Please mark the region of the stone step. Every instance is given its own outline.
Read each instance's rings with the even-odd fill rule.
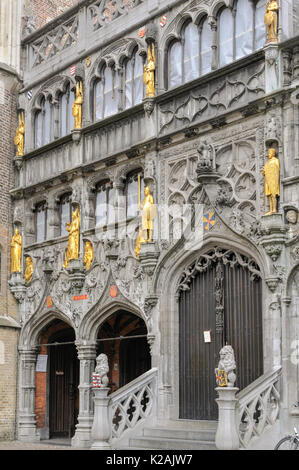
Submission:
[[[156,427],[154,428],[144,428],[143,437],[149,437],[156,438],[169,439],[167,438],[174,439],[191,440],[198,441],[209,441],[213,442],[215,439],[216,429],[202,429],[198,430],[176,429],[172,429],[160,427]]]
[[[215,441],[194,440],[190,440],[169,438],[140,437],[138,438],[132,438],[130,441],[130,448],[140,449],[157,450],[216,450]]]

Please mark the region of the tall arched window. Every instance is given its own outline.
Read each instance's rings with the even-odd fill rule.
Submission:
[[[75,96],[73,91],[72,93],[70,89],[70,85],[68,85],[65,92],[61,94],[59,99],[60,117],[60,136],[62,137],[70,133],[74,125],[74,119],[72,115],[72,108]]]
[[[233,34],[234,28],[232,11],[226,7],[221,13],[219,17],[219,65],[220,67],[232,62],[234,57],[233,50]]]
[[[255,2],[251,0],[237,0],[234,6],[234,11],[228,8],[224,8],[220,13],[218,19],[218,39],[219,61],[219,67],[223,66],[243,57],[263,47],[266,41],[266,31],[264,23],[265,5],[265,0],[260,0]]]
[[[102,69],[101,78],[96,81],[94,88],[94,119],[99,120],[114,114],[118,113],[118,107],[119,97],[118,88],[119,84],[118,77],[118,73],[112,68],[107,66]]]
[[[47,144],[54,140],[54,108],[49,99],[42,98],[40,104],[40,110],[36,113],[35,118],[35,147],[39,147]]]
[[[144,196],[144,185],[143,174],[142,170],[137,170],[127,175],[126,195],[127,218],[136,217],[138,214],[138,179],[140,179],[140,202],[142,203]]]
[[[143,60],[136,50],[131,59],[126,62],[125,67],[125,75],[124,79],[125,85],[125,109],[129,108],[138,104],[142,102],[144,93],[143,80]]]
[[[72,216],[71,197],[71,193],[67,193],[62,196],[61,197],[59,202],[60,212],[60,235],[63,236],[68,235],[68,231],[66,229],[66,224],[71,222]]]
[[[172,88],[195,79],[201,75],[207,73],[211,70],[212,54],[212,32],[206,17],[198,26],[191,22],[190,22],[182,29],[182,42],[177,41],[172,43],[169,49],[168,56],[168,87]]]
[[[35,226],[36,242],[41,242],[47,239],[47,206],[45,202],[41,202],[35,206]]]
[[[115,213],[114,204],[115,192],[112,184],[108,179],[98,184],[96,188],[96,208],[95,212],[96,218],[96,227],[99,227],[115,223]]]

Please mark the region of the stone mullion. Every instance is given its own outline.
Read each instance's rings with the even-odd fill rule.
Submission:
[[[86,345],[77,345],[78,354],[78,358],[80,362],[80,373],[79,394],[79,408],[78,423],[76,426],[76,432],[72,442],[72,447],[90,447],[91,441],[91,430],[93,422],[93,418],[94,410],[92,392],[92,373],[94,372],[96,356],[96,343]]]
[[[39,440],[36,429],[35,404],[35,374],[37,355],[37,350],[20,350],[20,362],[21,366],[20,371],[20,387],[19,410],[19,424],[18,439],[24,441],[30,441]]]

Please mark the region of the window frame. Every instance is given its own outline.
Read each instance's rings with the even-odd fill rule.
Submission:
[[[34,147],[39,148],[49,144],[54,141],[55,130],[54,129],[54,123],[55,119],[54,112],[54,106],[52,101],[52,97],[47,97],[43,96],[40,100],[39,109],[35,112],[34,121]],[[38,146],[38,132],[37,125],[40,118],[41,129],[40,144]],[[49,129],[48,142],[46,142],[46,122],[48,117],[49,119]],[[49,110],[49,114],[47,116],[47,109]]]
[[[94,202],[95,208],[94,212],[95,216],[95,228],[103,228],[115,223],[115,205],[110,203],[112,202],[110,201],[111,195],[111,191],[114,191],[114,187],[113,182],[109,179],[105,179],[103,180],[98,182],[95,187],[95,195]],[[97,204],[98,194],[101,192],[105,192],[105,222],[103,223],[97,223]],[[114,215],[114,219],[113,221],[109,220],[110,216],[111,216],[109,212],[108,207],[112,207],[113,206]]]
[[[95,81],[93,85],[93,121],[96,122],[110,117],[118,113],[119,111],[120,81],[119,72],[115,69],[115,65],[102,65],[100,75]],[[112,100],[115,94],[116,103],[116,107],[117,107],[116,111],[105,115],[105,94],[107,97],[108,93],[105,93],[105,73],[107,69],[110,69],[112,73],[112,86],[111,90],[112,94]],[[97,118],[96,115],[96,109],[97,105],[96,100],[96,88],[99,84],[101,87],[101,117]]]
[[[48,210],[47,203],[46,201],[42,201],[38,203],[37,203],[34,208],[34,217],[35,237],[35,243],[42,243],[46,241],[48,236],[48,229],[47,225],[48,219]],[[38,223],[37,216],[38,212],[44,212],[44,229],[43,238],[42,240],[38,240],[38,233],[37,226],[38,228],[37,221]]]
[[[138,201],[136,201],[137,211],[135,215],[128,215],[128,207],[129,209],[128,202],[128,196],[129,184],[132,182],[129,180],[136,181],[137,181],[138,184],[138,175],[142,176],[141,177],[141,198],[140,203],[142,204],[143,199],[142,188],[142,184],[144,188],[144,170],[141,168],[132,171],[127,174],[126,179],[125,189],[126,207],[125,205],[126,211],[126,220],[130,220],[135,218],[138,214]]]
[[[71,222],[72,218],[72,192],[67,192],[60,196],[59,201],[59,230],[60,236],[65,236],[68,234],[63,234],[62,231],[62,207],[65,202],[67,202],[69,205],[69,217],[68,221]]]
[[[129,57],[124,63],[123,70],[124,70],[123,75],[122,89],[123,93],[123,109],[128,109],[142,103],[145,96],[145,89],[143,81],[143,71],[145,63],[144,56],[138,52],[138,48],[135,48],[130,59]],[[131,105],[127,107],[127,95],[126,91],[127,81],[127,70],[128,64],[131,64],[131,70],[132,72],[130,81],[131,85]],[[141,77],[142,81],[142,99],[138,102],[136,102],[136,79]],[[142,63],[142,71],[141,75],[136,76],[136,59],[138,55]]]

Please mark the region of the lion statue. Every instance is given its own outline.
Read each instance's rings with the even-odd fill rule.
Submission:
[[[108,360],[107,356],[103,353],[101,353],[96,359],[96,364],[95,373],[99,375],[101,380],[101,388],[107,387],[109,382],[108,375],[109,369]]]
[[[235,368],[236,370],[236,366],[233,348],[229,345],[226,345],[221,349],[219,354],[220,356],[220,360],[218,365],[218,369],[223,370],[226,372],[227,378],[227,386],[229,387],[233,387],[235,383],[236,379],[236,375],[234,372]]]

